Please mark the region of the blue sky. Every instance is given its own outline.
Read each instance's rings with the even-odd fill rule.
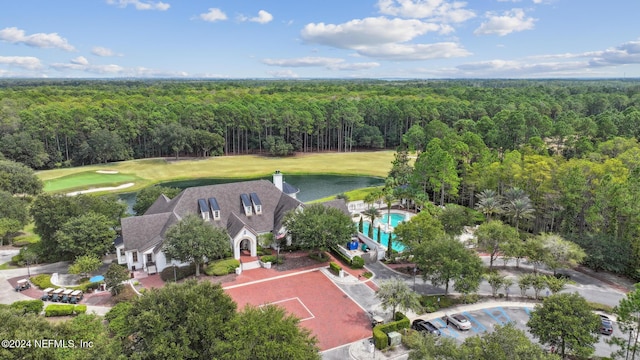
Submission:
[[[640,0],[475,0],[471,1],[427,0],[67,0],[5,0],[0,7],[0,77],[99,78],[139,77],[144,78],[426,78],[579,78],[640,77]]]

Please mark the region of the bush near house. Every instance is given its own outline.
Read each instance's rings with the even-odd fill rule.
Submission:
[[[195,275],[195,264],[188,264],[190,265],[180,267],[176,267],[175,279],[179,280],[184,279],[184,278]],[[160,274],[161,279],[166,282],[170,282],[174,281],[174,268],[171,266],[164,268]]]
[[[44,301],[37,299],[39,300],[29,300],[17,301],[11,304],[10,308],[18,310],[24,314],[32,313],[37,315],[41,313],[44,305]]]
[[[352,259],[351,264],[351,268],[354,269],[360,269],[364,268],[365,263],[363,258],[359,256],[356,256]]]
[[[204,271],[206,275],[211,276],[221,276],[229,274],[234,273],[236,268],[240,266],[239,260],[231,258],[232,259],[227,259],[219,260],[214,262],[210,262],[206,267]]]
[[[74,313],[77,315],[81,314],[85,314],[87,310],[87,305],[83,304],[79,304],[81,305],[75,305],[74,309]]]
[[[286,258],[282,255],[278,256],[274,255],[264,255],[266,256],[262,256],[260,260],[264,263],[269,262],[270,262],[273,264],[283,264],[285,259]]]

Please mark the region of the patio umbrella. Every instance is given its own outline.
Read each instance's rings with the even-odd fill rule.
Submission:
[[[98,276],[94,276],[89,279],[89,282],[93,283],[100,282],[104,280],[104,276],[100,275],[96,275]]]

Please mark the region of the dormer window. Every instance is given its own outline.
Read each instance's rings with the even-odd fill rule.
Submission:
[[[255,193],[251,193],[250,196],[252,205],[253,205],[255,212],[257,215],[261,215],[262,213],[262,207],[261,202],[257,194]]]
[[[248,195],[243,193],[243,194],[240,195],[243,208],[246,216],[251,216],[252,214],[252,204],[250,200]]]
[[[204,199],[199,199],[198,202],[200,213],[203,220],[208,221],[210,220],[209,209],[209,207]]]
[[[210,198],[208,199],[211,211],[213,215],[213,220],[220,220],[221,216],[220,206],[219,205],[216,199],[217,198]]]

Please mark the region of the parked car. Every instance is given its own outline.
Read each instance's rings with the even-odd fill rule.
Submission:
[[[17,281],[17,286],[15,287],[15,291],[19,292],[30,288],[31,286],[31,285],[27,279],[22,279]]]
[[[446,313],[445,316],[447,322],[447,326],[450,323],[454,325],[457,329],[463,331],[470,330],[472,326],[471,327],[471,323],[467,317],[461,314],[456,314]]]
[[[600,333],[604,335],[612,335],[613,331],[613,322],[608,316],[600,314],[601,320],[601,322]]]
[[[428,321],[420,319],[415,319],[417,320],[414,320],[411,326],[412,329],[422,332],[430,333],[431,334],[440,336],[441,335],[441,331],[432,323]]]

